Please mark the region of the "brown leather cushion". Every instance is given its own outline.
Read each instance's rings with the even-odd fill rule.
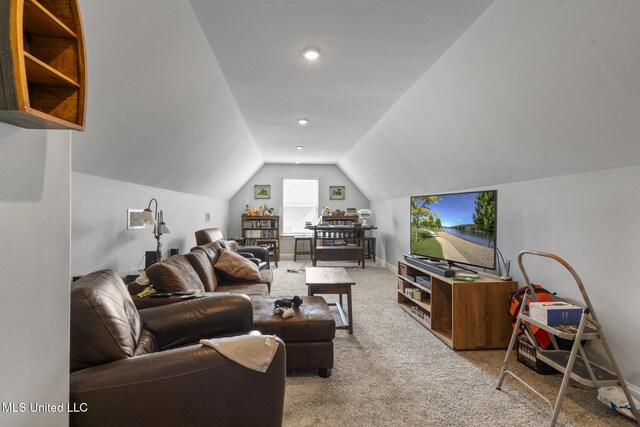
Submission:
[[[264,283],[250,283],[252,284],[240,283],[237,284],[222,284],[217,287],[216,292],[226,292],[234,294],[242,294],[250,296],[264,296],[269,295],[268,285]]]
[[[259,282],[261,279],[258,266],[244,257],[224,248],[220,248],[218,259],[214,266],[215,269],[230,279],[240,281],[252,281]]]
[[[286,342],[298,342],[332,340],[335,336],[335,320],[324,298],[317,296],[302,296],[303,303],[298,309],[294,309],[294,317],[283,319],[281,315],[273,313],[275,301],[286,297],[266,296],[268,297],[256,297],[252,299],[254,318],[254,328],[266,335],[276,335]]]
[[[238,246],[236,241],[230,240],[223,240],[225,241],[221,242],[224,246],[227,249],[233,252],[237,253],[238,251]]]
[[[210,261],[209,258],[205,252],[201,250],[196,250],[185,254],[185,256],[197,273],[203,285],[206,292],[213,292],[217,288],[218,282],[213,266]]]
[[[265,270],[260,270],[260,278],[261,276],[260,282],[262,283],[266,283],[269,285],[271,285],[273,278],[273,274],[272,270],[268,270],[264,269]]]
[[[100,270],[85,276],[71,285],[70,306],[70,363],[72,372],[89,367],[127,358],[139,353],[153,351],[153,344],[148,338],[137,352],[141,340],[142,328],[142,321],[121,278],[111,270]]]
[[[204,292],[204,286],[199,277],[197,272],[191,265],[186,257],[182,255],[176,255],[164,261],[152,265],[146,269],[146,274],[156,291],[161,292],[170,292],[194,290]]]
[[[207,256],[212,266],[216,263],[219,255],[219,251],[222,246],[218,243],[210,243],[202,245],[191,248],[191,251],[199,250],[204,252]]]
[[[202,245],[218,241],[224,238],[222,232],[217,228],[211,228],[199,230],[195,232],[196,241],[197,245]]]

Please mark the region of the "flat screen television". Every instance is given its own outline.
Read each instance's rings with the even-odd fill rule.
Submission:
[[[454,263],[488,269],[496,269],[496,238],[497,190],[414,196],[410,197],[410,251],[412,255],[434,260],[446,261],[450,264]]]

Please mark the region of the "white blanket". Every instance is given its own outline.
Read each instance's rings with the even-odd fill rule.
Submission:
[[[265,373],[270,365],[276,353],[278,346],[275,336],[249,335],[242,335],[242,336],[214,339],[204,339],[200,340],[201,344],[212,347],[224,356],[247,368],[260,372]]]

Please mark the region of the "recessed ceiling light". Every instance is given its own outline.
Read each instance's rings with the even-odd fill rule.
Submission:
[[[301,118],[297,120],[298,124],[302,126],[303,126],[307,125],[309,121],[307,121],[309,120],[305,118]]]
[[[299,145],[297,146],[296,147],[297,150],[302,150],[303,148],[303,146],[301,145]]]
[[[303,51],[303,55],[307,60],[314,61],[318,59],[320,55],[320,49],[319,49],[315,47],[308,47]]]

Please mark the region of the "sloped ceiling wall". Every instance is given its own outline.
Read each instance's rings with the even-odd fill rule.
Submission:
[[[262,158],[246,125],[233,96],[188,1],[162,0],[120,0],[100,1],[80,0],[86,38],[89,76],[87,124],[85,133],[73,133],[73,170],[91,175],[228,200],[263,164]]]
[[[605,1],[595,0],[557,0],[523,1],[497,0],[338,164],[370,200],[382,200],[432,192],[443,192],[636,164],[640,163],[640,34],[640,2],[632,0]]]

